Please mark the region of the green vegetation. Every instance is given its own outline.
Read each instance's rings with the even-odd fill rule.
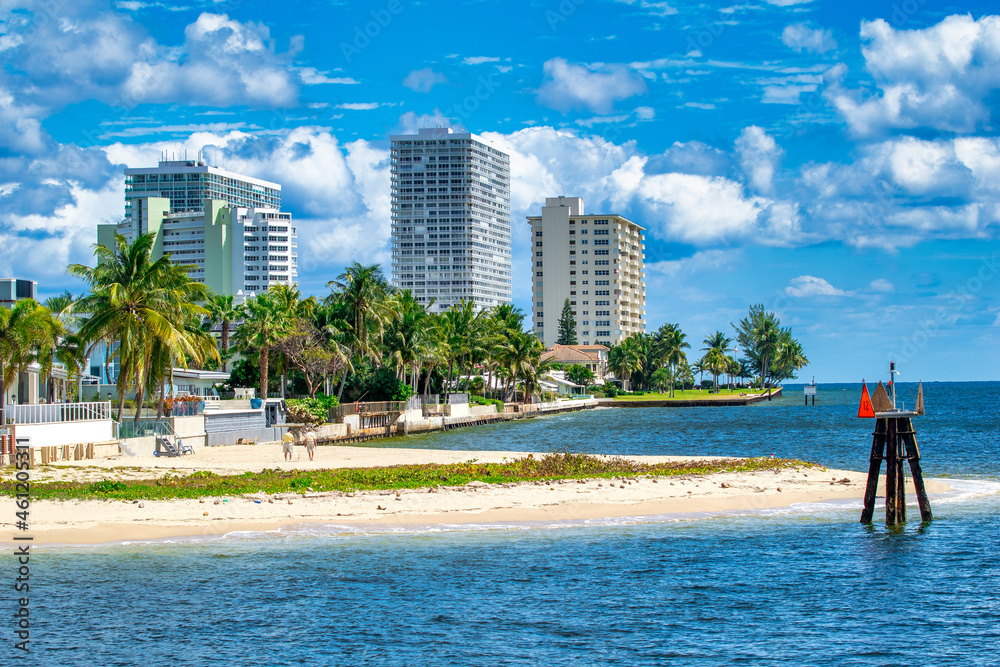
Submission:
[[[577,345],[578,341],[576,333],[576,322],[569,298],[566,298],[563,306],[558,324],[558,334],[556,344],[565,345]]]
[[[496,408],[498,413],[502,413],[504,408],[503,402],[497,399],[493,399],[480,396],[470,395],[469,399],[470,405],[494,405]]]
[[[259,473],[248,472],[240,475],[219,475],[203,471],[183,477],[169,475],[151,480],[100,481],[95,483],[75,482],[53,482],[32,484],[32,495],[34,500],[61,499],[154,500],[227,496],[261,493],[303,493],[310,488],[316,492],[426,488],[437,486],[460,486],[474,480],[492,484],[513,482],[646,476],[704,475],[722,472],[747,472],[812,466],[797,460],[763,458],[645,464],[619,457],[607,459],[582,454],[554,453],[537,458],[529,456],[504,463],[478,463],[474,461],[458,464],[409,465],[375,468],[350,468],[304,471],[263,470]],[[0,495],[11,496],[15,494],[14,481],[4,481],[0,486]]]
[[[288,423],[323,424],[328,421],[329,410],[340,405],[335,397],[320,393],[315,398],[297,399],[290,399],[286,401],[288,409],[287,418]]]
[[[110,346],[118,342],[119,374],[117,378],[118,416],[121,420],[126,394],[135,391],[137,405],[142,405],[146,396],[159,391],[161,413],[164,408],[165,384],[174,367],[187,367],[190,362],[201,367],[207,360],[220,361],[214,338],[201,329],[202,318],[210,312],[198,304],[207,301],[210,295],[205,285],[191,280],[187,275],[196,265],[173,265],[167,256],[154,260],[152,256],[155,236],[141,233],[133,243],[117,233],[113,247],[98,244],[95,249],[98,260],[97,266],[70,265],[68,271],[88,283],[91,291],[69,307],[70,312],[82,320],[77,336],[86,343],[103,340]],[[138,421],[141,411],[137,410],[134,418]]]
[[[566,368],[566,375],[569,380],[577,384],[586,386],[593,382],[595,376],[593,372],[585,366],[578,364],[574,364]]]

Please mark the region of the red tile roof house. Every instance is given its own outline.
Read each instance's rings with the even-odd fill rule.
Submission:
[[[593,372],[598,383],[603,383],[603,379],[607,373],[608,347],[601,345],[565,345],[555,344],[542,354],[542,360],[551,358],[553,362],[566,366],[577,364],[583,365]]]

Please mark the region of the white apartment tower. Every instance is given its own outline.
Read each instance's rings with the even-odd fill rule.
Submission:
[[[541,216],[527,218],[532,230],[532,264],[533,324],[535,333],[548,348],[555,343],[558,335],[558,324],[566,299],[570,302],[577,325],[577,340],[581,345],[618,343],[634,333],[645,332],[645,286],[643,270],[644,248],[643,227],[621,216],[612,214],[584,215],[583,199],[560,196],[546,199]]]
[[[418,302],[429,306],[430,312],[442,312],[463,299],[474,301],[478,310],[511,302],[511,233],[509,156],[471,133],[455,133],[449,128],[425,128],[416,134],[391,136],[392,270],[392,283],[396,288],[411,291]]]
[[[196,266],[190,273],[191,278],[207,285],[218,294],[259,293],[276,284],[294,284],[297,280],[297,233],[289,213],[280,211],[281,185],[208,166],[202,161],[161,161],[156,168],[125,168],[126,220],[116,225],[99,225],[98,243],[111,245],[115,232],[133,240],[140,233],[154,233],[153,256],[159,257],[169,253],[173,263]]]
[[[171,213],[202,211],[204,199],[222,200],[232,206],[250,209],[266,209],[279,210],[281,206],[281,185],[232,172],[225,169],[206,165],[205,160],[160,160],[157,167],[125,168],[125,218],[131,220],[133,216],[133,200],[152,197],[169,199]]]

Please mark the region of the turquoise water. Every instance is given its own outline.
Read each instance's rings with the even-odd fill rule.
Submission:
[[[936,521],[924,527],[914,521],[897,531],[859,525],[856,504],[816,504],[740,516],[666,517],[508,526],[427,526],[396,532],[309,524],[275,533],[233,534],[217,540],[40,550],[33,564],[34,665],[643,665],[680,664],[803,665],[1000,664],[1000,546],[997,400],[1000,383],[925,384],[929,414],[916,423],[927,472],[959,479],[961,493],[934,499]],[[778,454],[861,470],[866,464],[872,422],[854,419],[858,387],[821,385],[818,405],[803,407],[800,389],[771,405],[735,408],[594,411],[396,440],[391,444],[462,449],[564,449],[631,454]]]

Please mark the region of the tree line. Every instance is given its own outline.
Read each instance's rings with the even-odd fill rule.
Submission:
[[[193,265],[173,265],[168,257],[152,258],[153,235],[143,234],[131,242],[119,235],[111,246],[95,245],[96,266],[70,265],[68,272],[86,281],[89,291],[75,299],[68,292],[39,304],[31,300],[18,301],[11,309],[0,309],[0,410],[6,398],[6,388],[33,363],[39,363],[50,382],[53,363],[61,361],[71,379],[84,376],[86,360],[102,341],[106,376],[117,357],[118,419],[122,417],[127,395],[135,393],[137,405],[154,396],[162,415],[173,367],[232,370],[233,380],[256,386],[263,396],[291,376],[307,395],[335,394],[338,401],[350,392],[353,400],[402,400],[417,393],[429,394],[464,389],[503,401],[528,400],[540,393],[540,380],[554,368],[537,336],[524,328],[524,311],[509,304],[478,311],[472,301],[464,300],[437,314],[407,291],[393,290],[379,266],[353,263],[328,284],[328,295],[303,297],[295,286],[277,285],[239,305],[231,295],[217,295],[188,276]],[[686,336],[676,324],[664,324],[653,334],[635,334],[609,349],[608,366],[625,388],[674,387],[705,371],[713,376],[716,390],[719,376],[755,377],[762,387],[787,379],[808,362],[800,346],[774,314],[757,305],[734,327],[741,356],[737,361],[732,338],[718,331],[705,338],[702,358],[689,364]]]
[[[799,342],[793,338],[790,328],[782,327],[778,316],[759,303],[750,307],[748,315],[734,324],[735,339],[720,331],[715,331],[704,338],[701,357],[690,363],[685,350],[692,349],[686,335],[677,324],[664,324],[654,334],[638,333],[611,347],[608,354],[609,369],[621,380],[625,389],[631,386],[643,389],[668,387],[671,397],[677,385],[694,384],[693,375],[709,373],[713,379],[713,391],[719,392],[719,377],[748,379],[765,390],[784,380],[796,378],[796,372],[809,363]]]

